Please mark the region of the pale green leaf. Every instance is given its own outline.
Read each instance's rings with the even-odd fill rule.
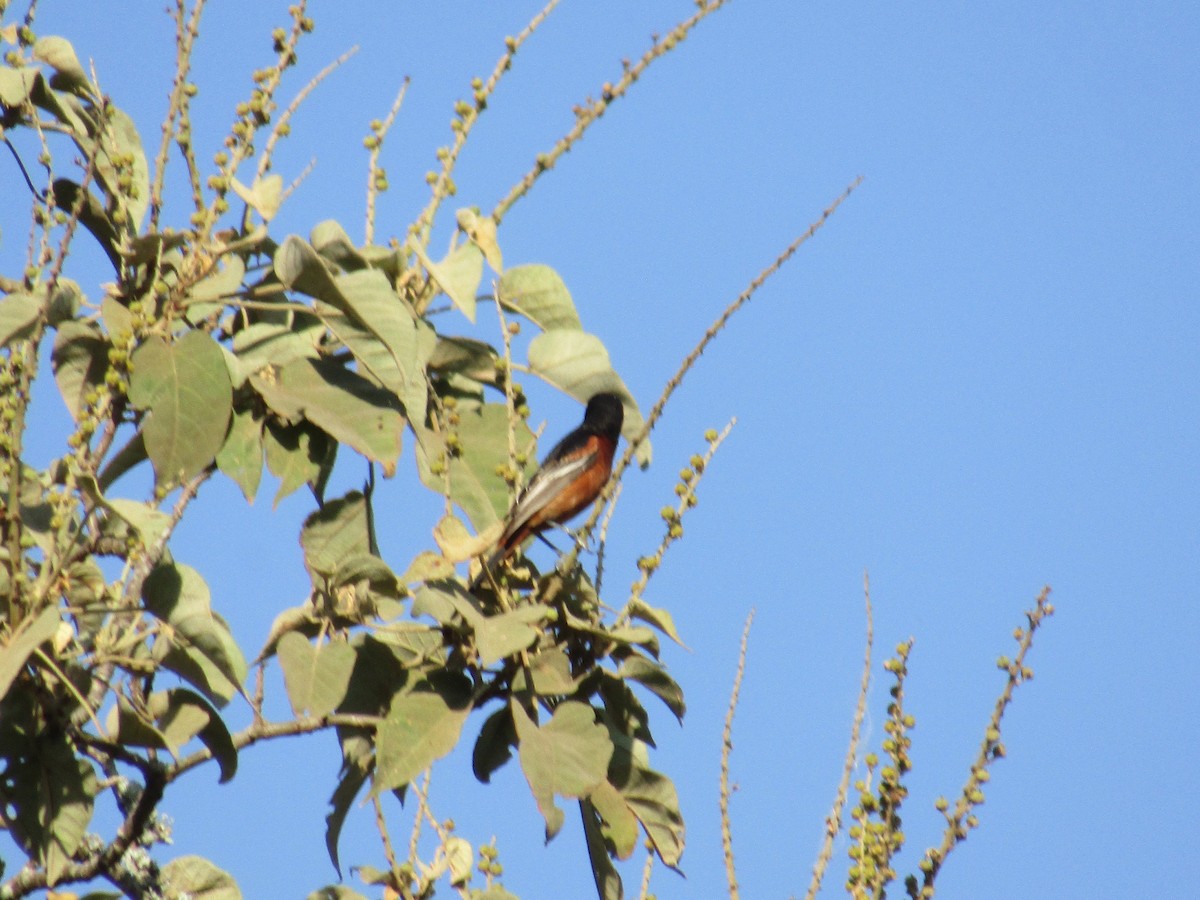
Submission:
[[[24,291],[18,291],[0,298],[0,346],[5,346],[16,340],[22,340],[30,336],[41,313],[42,303],[40,298]]]
[[[286,689],[294,714],[298,717],[307,713],[318,717],[327,715],[335,711],[344,698],[356,659],[356,653],[350,645],[339,641],[315,647],[299,633],[293,631],[285,634],[279,639],[276,650],[283,672]]]
[[[275,506],[284,498],[306,483],[317,487],[332,466],[336,452],[336,443],[316,427],[306,422],[291,426],[284,426],[275,421],[268,419],[264,437],[265,458],[269,470],[281,481],[273,502]]]
[[[549,607],[538,605],[526,605],[501,614],[486,617],[474,624],[477,648],[484,665],[489,666],[520,651],[529,647],[537,640],[541,630],[534,626],[546,620],[551,612]]]
[[[492,217],[481,215],[476,209],[464,208],[455,212],[458,225],[476,246],[480,249],[489,265],[499,274],[504,271],[502,254],[497,241],[497,223]]]
[[[592,800],[586,799],[580,802],[586,844],[598,897],[602,900],[623,900],[623,884],[609,854],[609,842],[620,858],[626,858],[630,853],[621,854],[625,846],[617,842],[625,837],[624,831],[615,835],[612,828],[605,827]],[[601,792],[609,785],[605,784],[592,793],[592,798],[603,797]],[[636,841],[637,823],[633,819],[633,834]]]
[[[258,212],[264,221],[269,221],[276,216],[282,201],[282,176],[273,173],[262,178],[257,178],[249,188],[235,178],[229,184],[236,195],[251,208]]]
[[[133,354],[129,394],[132,404],[150,412],[142,427],[147,451],[154,465],[159,485],[168,485],[189,479],[211,464],[224,443],[232,411],[232,386],[221,349],[209,335],[200,331],[191,331],[172,345],[157,337],[148,340]]]
[[[546,822],[546,839],[551,839],[563,824],[563,813],[554,803],[554,795],[578,798],[587,796],[605,780],[608,765],[613,753],[613,745],[604,726],[595,721],[595,712],[590,705],[576,701],[566,701],[557,707],[550,721],[544,726],[537,726],[518,702],[510,703],[519,744],[519,757],[523,772]]]
[[[393,474],[400,451],[404,420],[391,393],[376,386],[332,359],[298,359],[281,368],[273,381],[259,375],[253,376],[250,381],[272,410],[287,420],[301,415],[336,440],[351,447],[368,459],[381,463],[386,476]]]
[[[108,367],[108,341],[94,324],[75,321],[63,322],[57,332],[52,353],[52,364],[55,380],[65,403],[73,418],[78,420],[87,392],[102,386]]]
[[[470,709],[469,694],[457,687],[443,691],[421,690],[395,695],[385,719],[378,727],[376,741],[376,766],[373,780],[372,795],[404,786],[414,780],[430,765],[450,752],[456,744]]]
[[[45,63],[55,70],[56,75],[52,82],[55,86],[68,90],[89,89],[90,85],[85,71],[81,65],[70,42],[59,36],[47,36],[38,38],[34,44],[32,53],[33,58]]]
[[[223,705],[241,685],[247,674],[246,660],[224,621],[211,608],[209,589],[197,571],[183,564],[159,564],[147,577],[143,585],[142,596],[147,609],[172,628],[159,638],[164,650],[155,650],[163,663],[191,682],[216,703]],[[199,671],[185,666],[178,655],[171,656],[169,650],[183,651],[186,660],[199,667]]]
[[[370,553],[366,499],[359,491],[352,491],[343,497],[330,501],[306,518],[300,539],[305,556],[305,562],[310,571],[327,576],[332,575],[344,561],[352,557]]]
[[[185,895],[191,900],[241,900],[242,894],[232,876],[206,859],[195,855],[176,858],[162,868],[163,880],[167,886],[167,897],[179,898]]]
[[[497,292],[501,302],[505,307],[515,311],[536,324],[544,331],[559,329],[582,331],[582,325],[569,291],[557,272],[548,266],[540,264],[530,264],[513,267],[504,273],[497,286]]]
[[[473,243],[465,243],[455,248],[440,262],[434,263],[413,240],[409,245],[437,285],[470,322],[474,322],[476,318],[476,296],[482,279],[484,258],[480,249]]]
[[[261,480],[264,457],[264,419],[256,408],[246,408],[234,412],[225,442],[215,457],[218,469],[238,484],[248,502],[253,502]]]
[[[0,645],[0,699],[6,695],[13,681],[21,671],[29,657],[39,646],[53,637],[61,620],[60,612],[56,606],[47,606],[36,616],[23,619],[13,632],[9,635],[6,642]]]

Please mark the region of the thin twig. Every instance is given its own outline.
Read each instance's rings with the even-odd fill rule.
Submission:
[[[722,738],[719,802],[722,842],[727,882],[730,900],[737,900],[739,893],[736,876],[733,851],[731,819],[729,809],[731,790],[729,779],[729,763],[733,745],[732,738],[733,719],[738,702],[742,680],[744,675],[747,652],[748,637],[755,613],[753,608],[747,617],[741,639],[738,662],[732,691],[726,715]]]
[[[648,845],[646,861],[644,865],[641,885],[641,889],[639,893],[639,900],[647,900],[651,878],[656,858],[656,853]]]
[[[422,246],[427,246],[437,212],[445,198],[455,192],[451,177],[459,155],[471,131],[503,76],[511,68],[516,52],[544,21],[561,0],[549,0],[545,7],[531,19],[524,29],[515,37],[508,37],[505,42],[506,49],[497,62],[488,80],[474,89],[473,104],[461,103],[456,110],[457,115],[454,140],[451,146],[441,149],[438,154],[442,164],[441,171],[433,177],[431,199],[409,230]]]
[[[169,100],[168,110],[161,127],[162,134],[159,149],[155,159],[155,175],[150,191],[150,202],[149,233],[156,231],[162,207],[162,194],[171,140],[177,119],[182,113],[186,99],[188,75],[190,71],[192,51],[198,34],[200,18],[206,0],[195,0],[190,18],[188,19],[185,0],[176,0],[173,17],[176,29],[176,69]]]
[[[1000,665],[1007,673],[1006,683],[996,702],[976,758],[952,812],[944,812],[947,824],[940,847],[927,850],[922,864],[923,884],[919,897],[925,898],[934,897],[934,882],[947,857],[978,823],[972,810],[984,801],[982,786],[989,778],[991,765],[1006,754],[1001,739],[1001,721],[1017,686],[1033,678],[1033,672],[1025,663],[1035,633],[1047,617],[1053,614],[1055,608],[1049,601],[1050,587],[1043,588],[1036,600],[1035,608],[1026,612],[1027,628],[1017,630],[1018,650],[1015,659],[1001,658]]]
[[[372,125],[373,139],[370,148],[368,171],[368,180],[366,200],[366,215],[364,240],[366,245],[371,245],[374,239],[376,199],[379,191],[378,180],[379,171],[378,162],[384,139],[392,127],[405,98],[411,79],[406,76],[385,119],[376,127]]]
[[[806,896],[806,900],[814,900],[819,890],[833,852],[833,843],[841,828],[842,816],[848,794],[851,776],[857,761],[862,724],[865,716],[872,661],[873,639],[873,612],[870,594],[869,574],[864,571],[864,594],[866,617],[866,634],[863,669],[860,681],[860,689],[853,721],[849,745],[844,761],[842,773],[833,805],[825,821],[825,833]]]
[[[296,95],[278,118],[263,148],[256,171],[256,178],[261,178],[269,169],[273,151],[279,140],[290,132],[290,120],[305,100],[320,83],[358,52],[359,48],[356,44],[317,73]]]
[[[702,0],[696,13],[673,29],[661,40],[655,40],[651,48],[633,65],[624,64],[622,77],[614,84],[605,83],[602,87],[600,99],[575,107],[576,120],[573,126],[547,153],[538,155],[534,165],[496,206],[490,216],[498,225],[511,207],[529,192],[534,183],[582,138],[588,128],[601,118],[611,104],[625,95],[629,89],[641,76],[651,63],[677,47],[687,38],[691,30],[702,20],[725,4],[729,0]]]

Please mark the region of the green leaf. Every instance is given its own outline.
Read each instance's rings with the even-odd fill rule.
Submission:
[[[284,286],[340,307],[340,298],[330,269],[313,247],[297,235],[289,235],[278,248],[273,258],[274,272]]]
[[[350,319],[339,321],[318,307],[331,330],[381,383],[399,396],[409,418],[424,421],[428,388],[425,367],[436,343],[436,334],[428,324],[416,317],[408,305],[399,298],[385,275],[375,269],[365,269],[336,278],[335,283],[341,297],[340,307]]]
[[[355,271],[368,267],[368,260],[360,253],[342,226],[334,220],[327,220],[317,224],[310,233],[310,244],[320,255],[346,271]]]
[[[235,178],[231,180],[230,186],[239,198],[258,213],[266,223],[274,218],[278,211],[282,201],[282,177],[277,174],[271,174],[261,178],[256,177],[252,185],[248,188]]]
[[[246,268],[244,260],[240,257],[232,254],[226,254],[216,269],[189,289],[187,297],[186,319],[195,325],[222,309],[227,299],[235,295],[240,291]]]
[[[282,367],[272,382],[261,375],[252,376],[251,382],[272,410],[283,418],[292,420],[301,415],[335,439],[351,447],[368,459],[381,463],[386,476],[393,474],[400,451],[404,420],[391,393],[376,386],[332,359],[298,359]]]
[[[510,707],[506,704],[490,715],[485,721],[473,749],[472,766],[476,778],[482,783],[489,783],[491,775],[511,758],[511,747],[517,743]]]
[[[329,885],[311,893],[307,896],[306,900],[368,900],[363,895],[343,885]]]
[[[669,778],[635,761],[616,785],[632,812],[642,825],[662,861],[671,868],[677,868],[685,845],[685,829],[675,786]]]
[[[52,638],[57,631],[61,618],[57,606],[47,606],[37,616],[24,619],[8,637],[7,642],[0,644],[0,698],[6,695],[12,683],[22,670],[29,657],[39,646]]]
[[[502,519],[508,510],[511,499],[509,486],[497,471],[508,462],[508,418],[506,406],[500,404],[484,404],[474,410],[460,409],[459,435],[462,453],[449,459],[450,498],[464,511],[478,533]],[[427,433],[417,447],[419,468],[423,484],[439,494],[444,488],[445,476],[430,472],[431,455],[436,454],[440,440],[431,433]],[[531,443],[532,433],[522,421],[517,427],[515,438],[517,447],[523,449]]]
[[[97,175],[104,185],[106,192],[119,208],[125,210],[129,218],[127,233],[135,234],[139,231],[150,200],[149,170],[143,146],[135,124],[131,117],[122,110],[111,105],[106,108],[106,124],[100,136],[101,153],[96,156]],[[113,160],[124,157],[132,160],[132,165],[118,169]],[[128,187],[122,187],[122,182],[128,178]]]
[[[33,47],[33,58],[49,65],[55,70],[56,74],[51,82],[54,87],[69,90],[84,90],[90,92],[90,84],[85,71],[79,62],[72,46],[66,39],[58,36],[46,36],[38,38]]]
[[[238,362],[241,383],[268,365],[280,367],[300,358],[317,356],[317,344],[322,334],[322,324],[316,317],[298,316],[290,325],[274,322],[255,322],[237,332],[233,340],[233,351]]]
[[[58,209],[79,209],[79,220],[98,242],[115,269],[120,272],[122,262],[119,250],[120,239],[117,228],[104,204],[90,191],[84,191],[80,184],[65,178],[55,179],[51,186],[51,193]],[[84,148],[85,142],[76,141]]]
[[[239,486],[248,502],[253,502],[261,480],[264,457],[264,417],[256,408],[251,407],[234,412],[225,442],[216,456],[217,468],[230,478]]]
[[[7,295],[0,299],[0,346],[6,346],[13,341],[29,338],[42,311],[41,299],[27,292],[19,291]]]
[[[497,241],[497,222],[490,216],[482,216],[477,209],[464,208],[456,211],[456,220],[459,227],[481,251],[490,266],[498,273],[504,271],[502,254]]]
[[[336,710],[345,697],[356,659],[354,648],[344,642],[338,641],[315,647],[303,636],[294,631],[285,634],[280,638],[276,649],[281,665],[288,695],[294,714],[298,717],[310,712],[314,716],[325,716]]]
[[[4,822],[11,835],[35,863],[45,867],[50,885],[57,883],[78,849],[91,818],[97,786],[94,772],[89,760],[77,758],[61,729],[48,729],[37,712],[33,692],[19,691],[5,698],[0,709],[0,756],[3,760],[3,771],[0,775],[0,801],[5,809]]]
[[[473,243],[465,243],[455,248],[440,262],[434,263],[414,240],[407,245],[413,251],[439,288],[472,324],[476,319],[476,296],[483,274],[483,252]]]
[[[632,617],[647,622],[668,636],[684,649],[688,649],[679,636],[674,623],[673,618],[667,610],[650,606],[641,599],[636,597],[627,604],[625,611]]]
[[[577,683],[570,670],[570,663],[563,649],[554,647],[543,650],[532,657],[529,662],[529,671],[532,677],[532,688],[534,693],[540,696],[564,696],[572,694],[577,687]],[[525,683],[525,671],[520,671],[514,679],[514,691],[527,689]]]
[[[108,368],[108,356],[109,344],[95,324],[74,321],[63,322],[58,329],[52,353],[52,365],[55,379],[65,403],[73,418],[77,421],[87,392],[102,385]]]
[[[220,767],[220,783],[227,783],[237,772],[237,750],[228,729],[212,706],[200,695],[184,687],[152,693],[146,700],[144,710],[137,709],[121,696],[110,710],[106,725],[110,738],[124,745],[166,749],[173,755],[197,736],[210,751]]]
[[[486,617],[475,624],[476,645],[484,666],[490,666],[533,645],[540,635],[540,630],[533,626],[546,620],[551,613],[550,607],[539,605],[526,605],[498,615]]]
[[[163,879],[167,886],[167,896],[174,898],[186,895],[192,900],[241,900],[242,894],[232,876],[206,859],[195,855],[176,858],[162,868]]]
[[[211,464],[224,443],[232,413],[232,386],[221,348],[209,335],[200,331],[191,331],[173,345],[154,336],[133,353],[129,397],[134,406],[151,412],[142,427],[147,451],[154,464],[158,483],[166,486],[184,481],[198,474]]]
[[[623,900],[623,887],[619,874],[611,860],[605,839],[607,835],[611,841],[610,829],[606,830],[600,820],[595,805],[590,800],[581,800],[580,804],[588,853],[598,897],[602,900]],[[620,857],[621,846],[617,846],[617,851],[620,858],[627,858],[628,853]],[[595,797],[608,783],[604,784],[591,796]],[[636,819],[633,825],[634,839],[637,834]]]
[[[203,697],[185,688],[175,688],[161,693],[166,694],[166,708],[158,719],[158,723],[169,747],[175,749],[182,747],[191,738],[197,736],[210,751],[218,763],[220,771],[219,783],[226,783],[235,776],[237,768],[237,751],[231,735],[221,718]]]
[[[634,439],[643,429],[645,422],[631,394],[612,367],[607,350],[598,337],[586,332],[562,328],[546,331],[532,339],[528,349],[528,360],[531,371],[552,385],[567,393],[582,403],[586,403],[594,394],[604,391],[617,393],[622,398],[624,409],[623,435],[629,440]],[[651,457],[650,441],[645,440],[637,452],[638,463],[644,468],[650,464]]]
[[[471,707],[469,688],[457,679],[436,685],[431,682],[422,683],[430,688],[398,694],[393,698],[385,719],[378,727],[376,739],[376,763],[371,796],[407,785],[430,765],[450,752],[455,746]]]
[[[613,745],[605,727],[595,721],[595,712],[591,706],[577,701],[566,701],[556,708],[550,722],[540,727],[536,725],[522,706],[515,701],[510,704],[519,743],[519,757],[524,773],[546,823],[546,839],[551,840],[563,825],[564,814],[554,803],[555,794],[576,798],[587,796],[605,780],[608,764],[613,754]]]
[[[247,674],[246,660],[224,621],[211,609],[209,589],[197,571],[183,564],[159,564],[149,575],[143,584],[142,597],[148,611],[172,628],[156,642],[155,653],[162,663],[193,684],[215,703],[222,707],[240,687]]]
[[[340,834],[346,816],[355,799],[367,780],[367,773],[364,769],[344,762],[339,781],[330,799],[331,810],[326,817],[326,846],[332,863],[340,878],[341,872],[338,849]]]
[[[20,108],[29,98],[37,82],[41,79],[41,73],[34,67],[30,66],[10,68],[7,65],[0,69],[0,103],[11,109]]]
[[[634,654],[624,659],[615,674],[619,678],[635,680],[643,685],[662,700],[681,722],[686,711],[686,706],[681,688],[667,673],[663,666],[642,656]]]
[[[157,543],[171,525],[172,520],[171,516],[145,503],[123,498],[115,498],[100,504],[134,529],[143,545],[149,547]]]
[[[306,483],[312,485],[315,492],[332,467],[336,452],[336,443],[323,432],[307,422],[292,426],[285,426],[268,418],[264,439],[265,455],[268,469],[281,481],[273,502],[275,506],[284,498]]]
[[[563,329],[582,331],[582,325],[571,296],[565,284],[557,272],[548,266],[540,264],[530,264],[515,267],[507,270],[498,282],[497,292],[501,302],[505,307],[517,312],[537,325],[544,331]]]
[[[605,837],[611,843],[618,859],[628,859],[636,845],[638,833],[638,821],[629,808],[623,796],[607,779],[593,791],[588,798],[594,810],[602,820],[602,829]]]
[[[330,501],[307,517],[303,526],[300,539],[304,552],[306,565],[312,572],[328,576],[333,574],[344,561],[350,557],[370,553],[366,499],[359,491],[352,491],[343,497]]]

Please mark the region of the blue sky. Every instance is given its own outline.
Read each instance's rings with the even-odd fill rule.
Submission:
[[[939,895],[971,898],[1171,896],[1200,859],[1190,827],[1177,826],[1200,802],[1188,759],[1200,736],[1194,706],[1200,627],[1194,570],[1199,546],[1200,169],[1200,8],[1182,3],[857,4],[731,3],[652,69],[507,217],[498,236],[508,264],[540,261],[556,267],[633,392],[646,408],[718,312],[859,174],[866,180],[834,218],[733,322],[684,383],[655,437],[656,465],[629,475],[609,539],[608,585],[618,591],[658,536],[657,512],[706,428],[739,422],[700,486],[700,503],[647,598],[671,610],[690,650],[664,650],[690,704],[683,728],[657,708],[655,764],[678,783],[688,824],[687,881],[660,870],[653,887],[660,898],[723,896],[716,793],[721,729],[745,615],[758,610],[735,731],[734,847],[745,897],[804,892],[845,750],[863,651],[862,570],[871,572],[878,662],[900,641],[915,636],[907,695],[915,727],[902,875],[941,833],[932,800],[961,787],[1002,680],[994,665],[1043,583],[1052,585],[1057,612],[1033,648],[1034,680],[1021,689],[1004,727],[1009,756],[995,768],[978,830],[948,861]],[[332,217],[362,236],[366,122],[383,115],[406,74],[414,80],[382,157],[393,187],[380,201],[379,234],[398,234],[424,204],[434,149],[448,140],[452,105],[536,10],[536,3],[319,3],[291,90],[353,44],[360,52],[312,95],[275,161],[287,182],[316,157],[316,168],[280,215],[277,237]],[[339,759],[334,738],[319,736],[245,751],[235,782],[218,788],[214,771],[193,772],[168,799],[180,852],[205,854],[238,877],[246,897],[299,896],[334,879],[323,849],[323,815]],[[563,3],[521,53],[478,127],[457,171],[458,203],[489,209],[572,122],[571,109],[694,7],[689,3]],[[276,612],[303,599],[307,586],[295,534],[312,501],[299,494],[271,511],[271,485],[249,509],[230,485],[211,482],[172,546],[176,557],[202,570],[243,646],[256,650]],[[454,753],[435,772],[433,804],[477,844],[497,833],[508,887],[523,897],[586,896],[591,889],[577,818],[545,849],[540,818],[515,764],[484,788],[471,779],[468,755]],[[98,8],[43,3],[37,32],[63,34],[95,62],[102,84],[155,145],[173,57],[170,23],[154,4],[121,2]],[[197,133],[211,156],[283,16],[283,4],[212,2],[197,58]],[[378,517],[383,552],[397,569],[428,544],[437,506],[414,481],[408,450]],[[358,809],[342,834],[343,860],[376,864],[381,859],[368,809]],[[535,420],[556,436],[576,424],[576,405],[531,385]],[[879,745],[887,689],[877,665],[867,740]],[[21,258],[24,226],[5,217],[0,261]],[[12,165],[0,165],[5,196],[24,190]],[[363,476],[347,454],[337,476],[348,487]],[[842,841],[828,889],[836,897],[846,858]],[[390,812],[401,836],[409,814]],[[47,392],[45,417],[62,414]]]

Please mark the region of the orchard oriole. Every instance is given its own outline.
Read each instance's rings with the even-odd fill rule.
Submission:
[[[620,397],[614,393],[604,392],[592,396],[588,402],[582,424],[555,445],[509,511],[497,546],[471,584],[472,590],[529,537],[553,525],[567,521],[594,501],[610,478],[614,455],[623,421],[624,410]]]

